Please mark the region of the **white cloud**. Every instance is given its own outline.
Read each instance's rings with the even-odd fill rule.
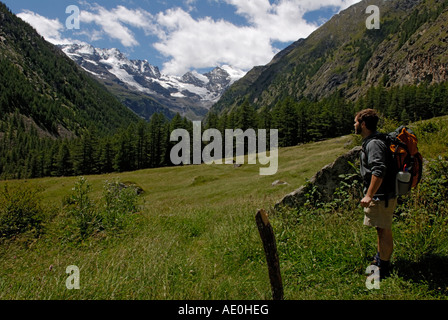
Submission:
[[[159,35],[160,41],[154,45],[157,50],[170,59],[163,67],[163,72],[169,74],[182,74],[191,69],[204,68],[227,64],[243,69],[247,69],[258,64],[264,64],[276,53],[275,49],[271,46],[269,38],[259,29],[249,26],[237,26],[227,21],[221,20],[216,21],[210,18],[206,18],[195,20],[186,12],[179,8],[160,13],[157,17],[157,23],[160,29]]]
[[[177,7],[153,14],[142,9],[129,9],[120,5],[112,9],[107,9],[95,3],[91,5],[85,1],[79,2],[82,7],[80,14],[81,30],[76,34],[88,36],[92,42],[106,36],[119,41],[124,46],[130,48],[142,45],[142,39],[135,36],[135,30],[143,30],[147,36],[155,36],[157,40],[152,44],[167,60],[163,66],[163,73],[181,75],[192,69],[210,68],[221,65],[230,65],[246,71],[257,65],[267,64],[279,50],[273,44],[277,42],[289,42],[308,37],[318,26],[305,20],[304,15],[308,12],[331,6],[344,9],[361,0],[270,0],[206,0],[233,6],[236,14],[244,18],[246,25],[237,24],[221,19],[214,19],[210,17],[193,18],[193,12],[197,13],[195,6],[198,0],[183,0],[188,11]],[[18,15],[23,19],[33,25],[39,33],[53,43],[65,43],[70,40],[61,38],[64,27],[60,21],[48,19],[30,11],[26,11]]]
[[[80,11],[80,24],[94,24],[100,27],[100,30],[82,27],[76,34],[88,36],[92,42],[101,39],[106,35],[113,39],[120,41],[123,46],[127,47],[131,47],[140,45],[134,34],[130,29],[130,27],[141,29],[148,35],[156,32],[151,22],[153,19],[150,13],[142,9],[131,10],[123,6],[118,6],[112,10],[108,10],[103,7],[96,4],[91,5],[86,2],[79,2],[88,8]],[[17,15],[33,26],[38,32],[41,35],[54,44],[63,44],[76,42],[69,39],[63,39],[62,34],[66,27],[57,19],[49,19],[31,11],[26,10]]]
[[[96,4],[89,7],[91,11],[82,10],[80,14],[80,22],[88,24],[93,23],[97,25],[101,28],[101,32],[108,35],[111,38],[120,41],[123,46],[127,47],[131,47],[140,45],[133,32],[127,26],[142,29],[148,34],[154,31],[151,23],[152,17],[150,13],[144,10],[140,9],[131,10],[123,6],[118,6],[114,9],[108,10]],[[98,30],[96,33],[96,38],[98,38]]]
[[[290,42],[307,36],[318,27],[317,25],[311,24],[304,20],[303,16],[306,11],[303,6],[300,5],[300,1],[284,0],[278,2],[274,4],[270,4],[269,0],[225,0],[230,4],[234,5],[237,9],[237,13],[243,16],[255,27],[260,30],[273,41]]]
[[[36,31],[48,41],[54,44],[62,44],[73,43],[73,41],[69,39],[63,39],[61,33],[64,29],[64,25],[57,19],[49,19],[38,14],[28,10],[24,10],[23,12],[16,15],[36,29]]]
[[[184,4],[187,8],[189,12],[194,11],[195,11],[195,5],[197,2],[197,0],[184,0]]]
[[[318,26],[308,22],[303,18],[306,13],[326,7],[332,6],[344,9],[351,5],[361,0],[322,0],[318,1],[312,0],[278,0],[271,4],[269,0],[222,0],[236,7],[236,13],[246,18],[254,26],[275,41],[287,42],[296,40],[306,37],[314,31]]]
[[[159,41],[153,46],[170,60],[163,65],[163,72],[170,74],[182,74],[190,69],[211,67],[221,64],[228,64],[246,70],[254,66],[267,64],[278,51],[273,45],[274,41],[289,42],[308,37],[318,26],[306,21],[303,17],[306,12],[317,10],[324,7],[333,6],[343,9],[361,0],[279,0],[272,3],[268,0],[214,0],[225,2],[235,7],[236,13],[246,19],[248,26],[238,26],[227,21],[208,18],[195,19],[187,12],[179,8],[173,9],[160,13],[155,17],[158,28]]]

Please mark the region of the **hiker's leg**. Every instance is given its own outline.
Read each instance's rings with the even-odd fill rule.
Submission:
[[[378,240],[378,251],[380,254],[380,259],[384,261],[390,261],[393,251],[393,237],[392,230],[388,229],[377,228]]]

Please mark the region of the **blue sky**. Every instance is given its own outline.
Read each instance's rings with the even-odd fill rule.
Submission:
[[[94,1],[78,0],[1,0],[17,15],[35,27],[37,31],[49,41],[55,44],[80,42],[87,43],[100,48],[117,48],[131,59],[145,59],[162,70],[166,74],[181,75],[190,70],[202,71],[222,65],[228,65],[246,71],[257,65],[267,64],[275,54],[300,38],[305,38],[335,14],[360,0],[173,0],[98,0]],[[66,8],[72,4],[79,8],[80,29],[68,29],[66,23],[71,13],[66,13]]]

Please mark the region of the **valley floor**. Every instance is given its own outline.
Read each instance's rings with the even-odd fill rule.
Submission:
[[[103,182],[118,179],[123,182],[132,182],[145,190],[139,199],[139,210],[133,216],[130,224],[120,232],[102,231],[81,240],[74,237],[64,205],[78,178],[56,178],[1,182],[0,187],[39,188],[46,214],[41,235],[37,237],[32,230],[13,239],[3,239],[0,245],[0,299],[75,300],[258,300],[272,299],[265,257],[255,221],[255,214],[259,208],[269,209],[285,195],[300,187],[319,170],[347,151],[354,137],[348,136],[340,138],[279,150],[279,172],[274,176],[259,176],[259,165],[245,165],[236,169],[232,165],[192,166],[147,170],[127,173],[85,177],[92,187],[91,200],[100,201]],[[271,213],[270,219],[276,235],[286,299],[290,300],[445,299],[448,291],[448,279],[444,271],[448,266],[448,232],[445,226],[448,221],[444,212],[434,213],[429,220],[423,209],[415,210],[400,209],[403,214],[396,218],[394,228],[396,249],[393,262],[395,267],[393,275],[382,283],[379,290],[366,289],[367,256],[375,254],[375,232],[362,226],[362,210],[353,198],[338,208],[324,205],[317,207]],[[432,120],[438,130],[429,133],[425,124],[420,125],[422,152],[434,159],[439,155],[446,156],[448,146],[437,144],[436,140],[447,134],[446,118]],[[75,266],[79,268],[80,290],[67,290],[68,266]],[[275,180],[286,181],[287,185],[271,186]]]

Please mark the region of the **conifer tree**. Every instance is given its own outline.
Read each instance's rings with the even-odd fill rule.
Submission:
[[[159,167],[163,158],[163,153],[164,149],[162,144],[165,140],[164,139],[164,126],[166,119],[162,113],[157,113],[152,116],[149,125],[149,164],[151,168]]]
[[[236,113],[236,117],[235,126],[239,129],[243,129],[241,130],[245,131],[250,128],[253,129],[257,129],[256,114],[254,107],[250,104],[248,99],[246,98],[240,107],[237,109]]]
[[[109,173],[113,172],[114,168],[114,154],[113,145],[111,139],[112,138],[107,137],[103,139],[103,140],[100,144],[100,157],[99,159],[100,173]]]
[[[278,112],[279,120],[277,123],[279,131],[279,146],[292,146],[297,145],[298,141],[298,128],[297,113],[296,104],[292,98],[288,97],[279,103],[279,114]]]
[[[267,107],[263,107],[257,115],[257,124],[258,128],[267,130],[271,129],[272,123],[272,116],[268,108]]]
[[[60,145],[56,161],[56,171],[58,176],[68,176],[72,174],[72,164],[70,152],[67,141],[63,141]]]

